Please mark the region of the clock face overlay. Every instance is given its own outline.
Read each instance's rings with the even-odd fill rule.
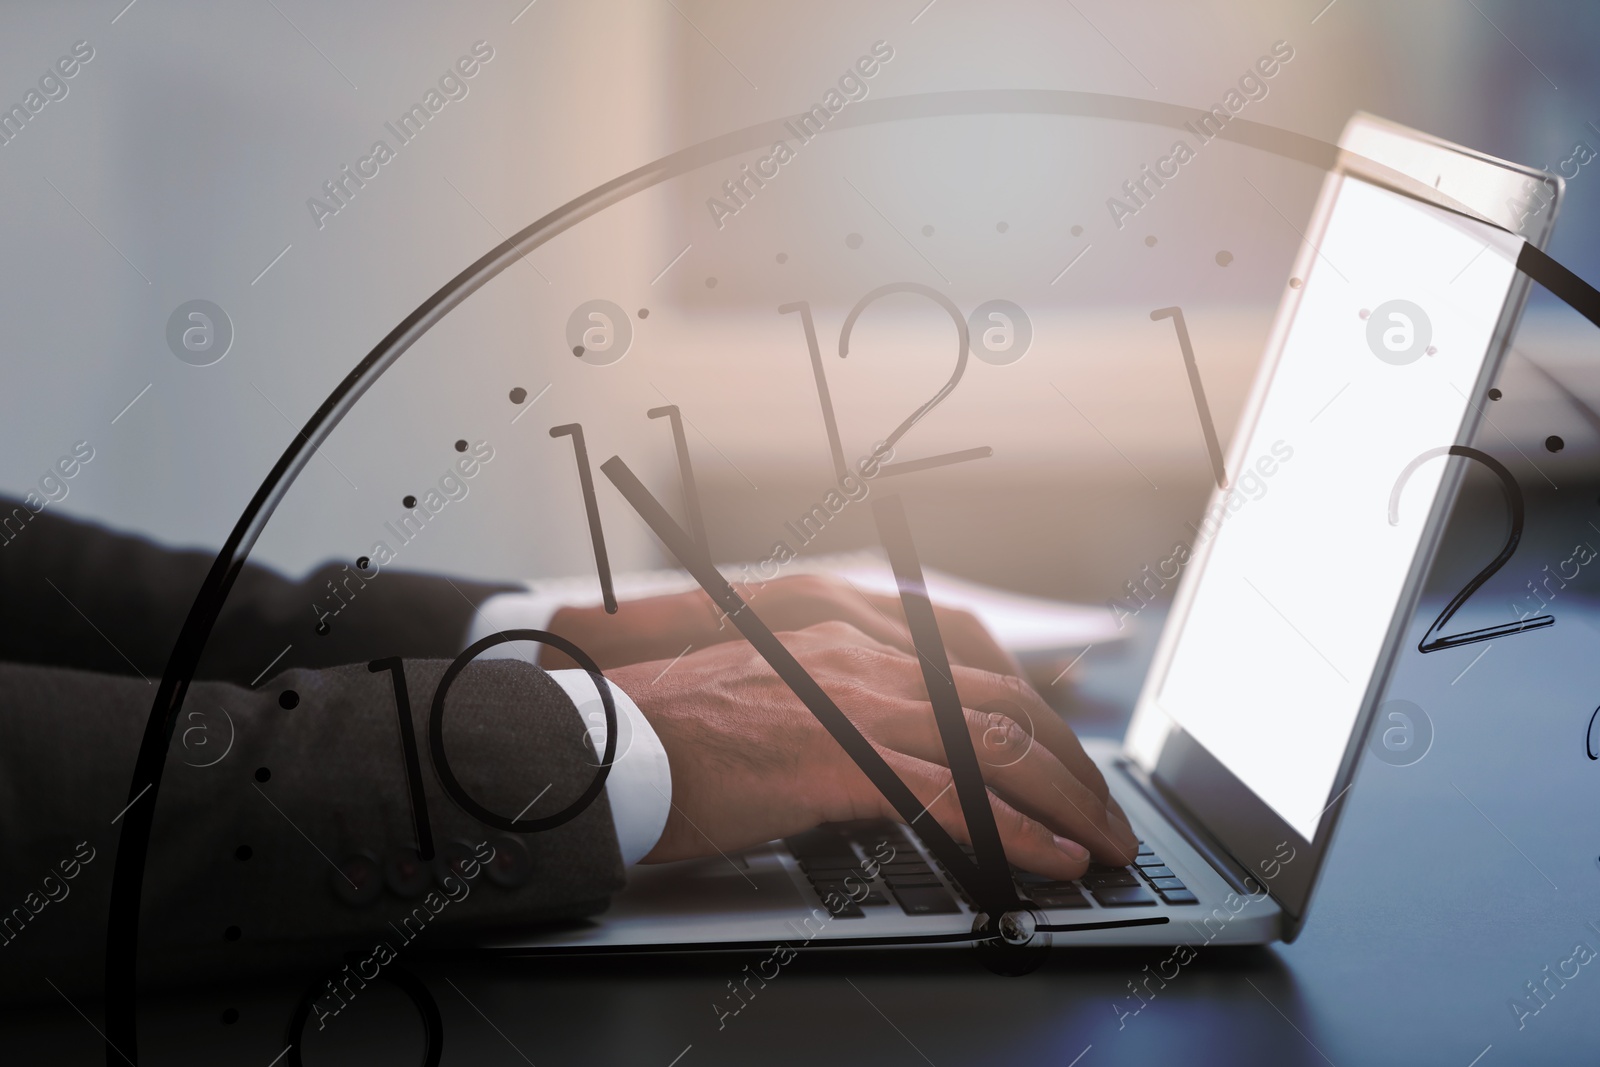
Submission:
[[[108,1029],[129,1040],[165,952],[182,952],[282,986],[283,1022],[263,1060],[306,1061],[365,997],[415,1008],[404,1056],[439,1062],[441,1013],[417,975],[435,918],[471,895],[526,891],[584,820],[607,819],[603,785],[631,748],[589,652],[538,625],[484,633],[473,609],[486,585],[604,609],[648,592],[703,589],[732,639],[749,642],[909,822],[922,806],[850,724],[846,697],[815,684],[762,617],[764,585],[848,554],[895,580],[973,836],[974,860],[926,820],[918,831],[982,909],[997,917],[1019,907],[984,796],[982,768],[1006,757],[968,744],[943,640],[922,588],[928,567],[1031,595],[1071,598],[1074,544],[1087,530],[1120,530],[1149,550],[1106,615],[1131,620],[1200,530],[1151,518],[1160,493],[1189,493],[1198,516],[1212,488],[1256,511],[1274,506],[1274,476],[1229,465],[1235,429],[1280,296],[1308,282],[1291,271],[1304,240],[1298,227],[1325,176],[1307,145],[1260,134],[1256,148],[1170,126],[1120,122],[1151,163],[1078,157],[1073,144],[1094,120],[1059,114],[937,114],[884,122],[862,100],[825,134],[774,128],[700,147],[635,187],[602,188],[547,219],[537,242],[492,250],[478,266],[440,256],[437,293],[370,354],[328,353],[329,366],[357,368],[321,404],[251,504],[162,683],[131,794],[159,779],[152,802],[127,812],[108,949]],[[1394,374],[1426,370],[1453,314],[1400,288],[1328,312],[1346,342],[1337,357]],[[228,561],[248,559],[325,579],[288,648],[253,644],[248,624],[209,644],[205,619],[229,613]],[[527,710],[494,701],[494,678],[516,678],[554,650],[591,673],[599,703],[571,737],[540,737]],[[363,636],[363,622],[405,608],[386,589],[414,572],[450,577],[465,603],[452,623],[417,617],[413,647],[380,647]],[[275,719],[241,719],[183,698],[210,658],[261,663],[253,688],[277,692]],[[338,665],[393,702],[392,718],[356,723],[317,690],[312,671]],[[1097,195],[1063,197],[1059,172],[1016,173],[1004,146],[1017,137],[1060,143],[1059,165],[1095,175]],[[584,774],[556,789],[500,773],[558,753],[585,764]],[[341,758],[392,764],[388,787],[375,796],[336,781]],[[161,791],[180,787],[210,798],[207,826],[162,817]],[[263,881],[281,892],[275,914],[246,920],[227,911],[242,885]],[[1112,466],[1148,497],[1092,488],[1083,472]],[[314,945],[320,967],[283,969],[284,945]],[[184,1034],[189,1047],[240,1048],[235,1032]],[[183,901],[150,895],[174,870],[188,887]],[[286,800],[331,770],[314,806]],[[165,1037],[139,1030],[139,1047],[157,1057]]]

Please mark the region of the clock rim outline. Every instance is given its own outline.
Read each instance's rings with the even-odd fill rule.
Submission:
[[[104,1003],[108,1065],[127,1058],[119,1043],[137,1056],[138,920],[155,804],[133,806],[147,792],[158,795],[167,751],[194,671],[231,588],[267,522],[314,452],[378,378],[439,321],[518,259],[602,210],[669,179],[766,144],[783,129],[784,117],[748,126],[673,152],[579,195],[505,239],[448,280],[397,325],[339,382],[291,441],[250,500],[214,560],[175,641],[144,728],[129,789],[130,809],[119,836],[107,925]],[[834,130],[918,119],[1011,114],[1110,119],[1180,128],[1201,110],[1128,96],[1075,91],[1006,89],[939,92],[867,100],[835,117]],[[1387,166],[1318,138],[1235,116],[1217,137],[1332,172],[1354,159],[1405,194],[1509,232],[1445,194]],[[1524,242],[1517,267],[1551,289],[1545,278],[1556,277],[1567,291],[1551,291],[1600,326],[1600,293],[1516,233]]]

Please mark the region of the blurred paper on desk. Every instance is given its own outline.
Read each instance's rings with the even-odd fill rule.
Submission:
[[[1022,658],[1070,651],[1118,639],[1126,631],[1120,631],[1111,612],[1105,608],[1028,596],[963,579],[932,568],[923,569],[930,599],[938,605],[965,610],[977,616],[1003,648]],[[898,595],[895,579],[886,559],[865,552],[821,557],[796,570],[811,573],[828,573],[848,581],[864,592]]]
[[[937,605],[969,611],[980,619],[1001,646],[1029,665],[1088,647],[1121,639],[1130,631],[1119,628],[1108,608],[1028,596],[974,582],[925,567],[924,573],[930,597]],[[847,581],[863,592],[896,596],[898,592],[893,573],[886,559],[874,552],[864,551],[795,559],[783,567],[783,574],[827,574]],[[692,577],[679,569],[616,574],[613,585],[619,601],[687,591],[698,587]],[[530,590],[570,606],[585,606],[601,603],[597,579],[586,577],[531,581]],[[722,564],[718,568],[727,579],[742,586],[747,580],[754,591],[749,598],[759,614],[759,579],[746,564]]]

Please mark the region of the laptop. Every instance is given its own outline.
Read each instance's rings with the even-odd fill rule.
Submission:
[[[1095,866],[1073,883],[1011,870],[1019,899],[1056,945],[1257,944],[1293,940],[1300,930],[1387,680],[1404,650],[1415,605],[1466,462],[1444,453],[1472,438],[1529,288],[1515,264],[1523,239],[1541,248],[1549,238],[1561,181],[1375,118],[1357,114],[1343,133],[1284,294],[1257,378],[1226,461],[1228,488],[1215,491],[1194,535],[1169,617],[1122,743],[1084,742],[1143,843],[1128,868]],[[497,942],[490,947],[522,953],[711,949],[805,943],[809,947],[970,942],[980,910],[910,826],[876,821],[831,825],[734,855],[635,868],[609,910],[586,923]]]

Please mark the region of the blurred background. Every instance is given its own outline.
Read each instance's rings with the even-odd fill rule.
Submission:
[[[0,149],[6,233],[0,281],[7,353],[0,426],[0,492],[20,497],[80,440],[95,452],[53,507],[177,544],[217,547],[298,427],[367,350],[445,281],[508,234],[616,176],[699,141],[811,110],[866,55],[881,57],[862,89],[868,101],[975,88],[1072,90],[1210,108],[1281,41],[1291,53],[1240,117],[1329,141],[1362,109],[1491,154],[1567,175],[1567,195],[1551,252],[1586,279],[1600,280],[1600,161],[1577,162],[1600,147],[1600,7],[1578,2],[1479,0],[1228,2],[754,3],[725,0],[560,0],[322,5],[303,0],[112,0],[108,3],[10,4],[0,15],[0,104],[15,105],[81,40],[94,54]],[[958,390],[905,439],[900,459],[989,444],[993,458],[923,475],[908,491],[926,561],[1006,588],[1101,603],[1171,551],[1203,509],[1213,479],[1172,322],[1150,320],[1154,308],[1182,306],[1223,448],[1227,448],[1321,179],[1315,167],[1218,140],[1119,226],[1106,202],[1172,146],[1173,129],[1066,115],[978,114],[830,128],[739,202],[723,186],[768,153],[745,150],[649,188],[558,236],[485,288],[423,340],[362,400],[296,482],[253,557],[297,574],[329,557],[354,561],[455,459],[455,440],[490,441],[496,459],[396,565],[486,577],[593,575],[571,442],[548,437],[551,424],[582,422],[594,464],[620,453],[663,495],[677,478],[667,429],[646,407],[681,406],[718,558],[755,559],[830,486],[831,465],[801,323],[777,305],[806,300],[813,310],[847,458],[854,460],[939,387],[954,365],[954,327],[931,301],[899,294],[871,306],[839,360],[838,331],[852,304],[877,285],[914,281],[946,293],[964,313],[999,298],[1025,309],[1033,340],[1009,366],[972,361]],[[1530,497],[1529,545],[1566,546],[1581,527],[1564,502],[1592,501],[1600,393],[1592,328],[1536,291],[1479,444],[1510,464]],[[578,305],[599,298],[624,309],[633,338],[626,358],[605,367],[572,358],[566,330]],[[180,305],[203,298],[226,312],[233,338],[223,358],[199,367],[174,355],[167,324]],[[662,566],[663,554],[597,471],[604,529],[617,569]],[[1459,524],[1435,575],[1454,585],[1505,536],[1503,518]],[[407,144],[387,130],[468,55],[478,70]],[[340,204],[325,189],[381,138],[396,154]],[[847,511],[809,551],[847,550],[873,541],[865,510]],[[1503,575],[1508,598],[1527,575]]]

